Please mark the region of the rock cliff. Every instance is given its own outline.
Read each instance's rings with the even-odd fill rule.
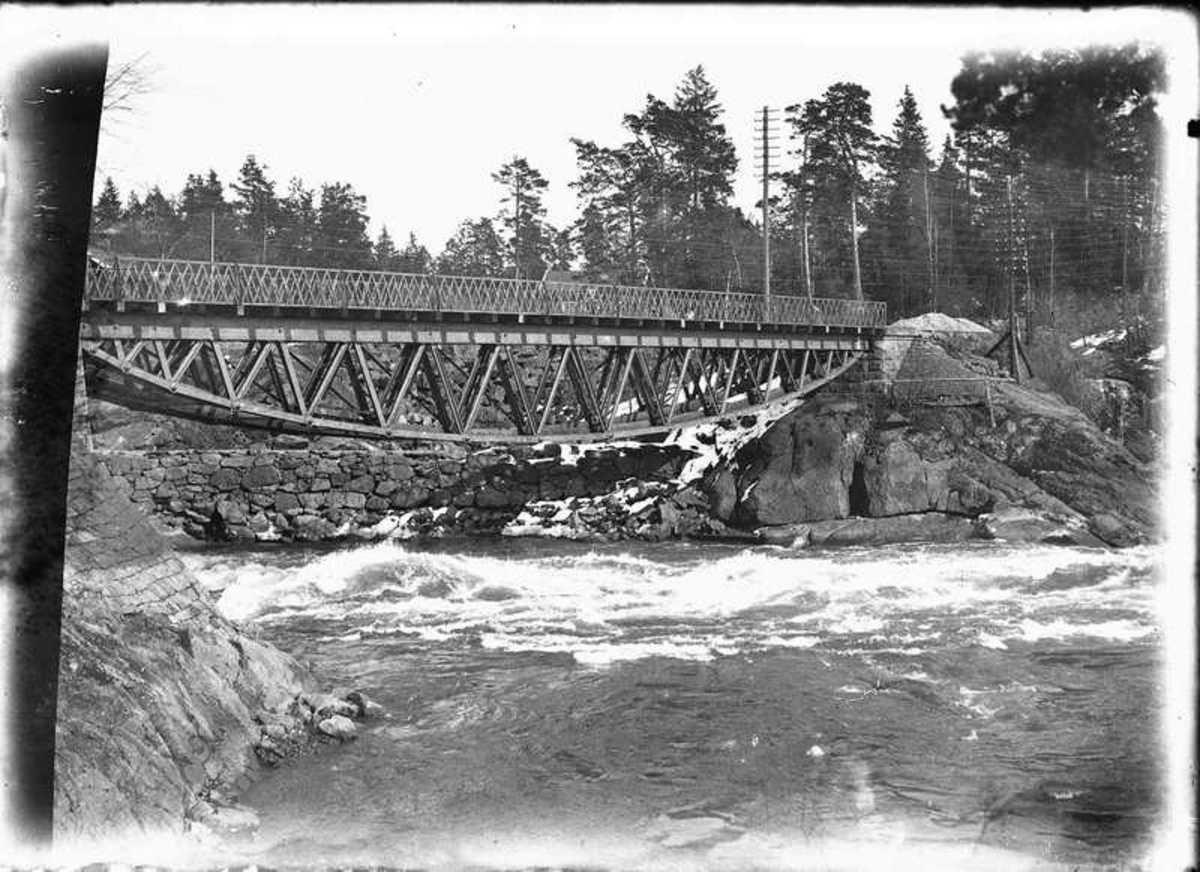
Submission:
[[[313,683],[293,659],[254,639],[220,616],[213,602],[166,543],[86,451],[74,451],[70,478],[57,734],[55,837],[71,842],[185,829],[185,816],[214,792],[231,796],[247,784],[263,761],[263,731],[303,729],[303,720],[292,699]]]

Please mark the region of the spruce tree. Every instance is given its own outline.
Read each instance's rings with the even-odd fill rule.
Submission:
[[[111,234],[124,217],[119,193],[111,177],[106,177],[102,190],[93,210],[92,223],[93,232],[102,238]]]

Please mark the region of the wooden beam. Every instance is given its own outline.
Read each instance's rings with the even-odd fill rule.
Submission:
[[[153,344],[161,371],[162,376],[169,381],[174,379],[168,353],[165,344],[160,340],[154,340]]]
[[[463,432],[469,432],[472,428],[486,394],[491,375],[500,351],[498,344],[487,347],[486,355],[481,347],[480,358],[486,357],[486,363],[475,385],[468,384],[468,388],[471,392],[469,409],[464,417]],[[468,395],[464,394],[464,402]]]
[[[277,345],[278,355],[282,361],[289,386],[295,403],[296,411],[302,415],[306,415],[308,409],[291,354],[290,349],[286,343],[280,341]]]
[[[386,418],[377,390],[371,375],[364,349],[362,344],[355,342],[353,346],[359,370],[363,388],[370,405],[369,411],[373,414],[376,423],[381,426],[385,424]]]
[[[634,366],[635,389],[651,423],[657,425],[664,423],[664,419],[661,401],[658,395],[657,388],[651,376],[641,349],[631,349]]]
[[[211,345],[214,357],[217,363],[219,374],[228,399],[233,402],[237,397],[233,380],[228,363],[217,340],[211,340]]]
[[[454,433],[463,433],[464,430],[459,412],[459,405],[449,393],[449,384],[440,347],[431,347],[428,354],[423,356],[424,368],[431,395],[438,415],[442,417],[444,430]]]
[[[603,428],[603,422],[596,395],[587,373],[573,348],[571,350],[568,372],[584,415],[592,432],[601,432]]]
[[[174,381],[177,382],[185,377],[196,358],[204,346],[204,343],[199,341],[193,341],[186,344],[186,353],[178,360],[174,370]]]
[[[611,432],[614,428],[621,401],[634,360],[633,352],[637,349],[625,349],[625,360],[620,375],[612,405],[612,410],[609,417],[607,432]]]
[[[279,404],[284,409],[288,408],[287,392],[280,372],[280,368],[275,356],[274,344],[266,342],[267,355],[266,368],[270,377],[273,394],[267,392],[267,396],[272,396]]]
[[[539,435],[544,431],[547,424],[564,374],[568,370],[571,351],[570,346],[563,346],[560,360],[555,373],[549,394],[546,399],[535,435]],[[549,367],[550,359],[548,355],[547,362],[547,370]]]
[[[697,391],[702,407],[709,416],[717,414],[718,405],[713,387],[713,381],[709,368],[712,356],[707,350],[701,349],[696,359],[700,377],[696,382]]]
[[[348,347],[348,343],[336,343],[322,352],[322,359],[312,372],[313,379],[309,385],[310,389],[316,383],[316,390],[312,392],[308,399],[309,410],[317,410],[324,396],[331,386],[337,370],[343,358]]]
[[[740,359],[741,349],[733,349],[727,370],[726,377],[719,408],[719,414],[724,414],[727,408],[728,399],[732,390]]]
[[[533,412],[525,386],[521,377],[521,371],[516,362],[510,346],[502,346],[502,356],[500,360],[502,381],[505,388],[509,404],[514,414],[511,416],[518,428],[518,432],[528,436],[534,432],[536,425]]]
[[[692,348],[686,348],[684,354],[681,365],[679,369],[678,380],[673,392],[673,396],[671,404],[668,409],[666,419],[668,424],[674,419],[676,410],[679,404],[679,399],[687,379],[692,352]]]
[[[405,346],[394,368],[388,384],[385,389],[384,399],[387,404],[386,426],[394,426],[401,407],[413,384],[426,350],[424,343]]]
[[[244,397],[247,391],[254,383],[270,351],[269,343],[261,342],[253,354],[252,362],[236,386],[236,398],[240,399]]]
[[[769,401],[776,370],[778,363],[780,354],[778,349],[773,349],[771,355],[766,381],[763,388],[763,393],[764,401]]]

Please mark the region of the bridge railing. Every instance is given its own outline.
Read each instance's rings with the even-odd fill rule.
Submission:
[[[880,302],[781,296],[766,299],[761,295],[586,283],[414,274],[374,271],[136,258],[122,258],[109,265],[89,262],[87,296],[89,300],[184,304],[232,304],[262,306],[396,310],[514,315],[543,315],[845,327],[882,327],[886,322],[886,306]]]

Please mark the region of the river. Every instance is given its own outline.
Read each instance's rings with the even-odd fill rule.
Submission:
[[[482,539],[428,544],[382,542],[334,551],[297,548],[192,553],[186,560],[208,586],[221,590],[220,607],[345,690],[361,688],[389,713],[362,725],[358,740],[289,762],[241,798],[260,813],[261,834],[238,850],[258,865],[335,865],[678,868],[1053,868],[1092,863],[1134,868],[1149,846],[1161,807],[1158,727],[1162,650],[1156,612],[1156,552],[981,543],[817,551],[682,543],[593,545],[543,540]]]

